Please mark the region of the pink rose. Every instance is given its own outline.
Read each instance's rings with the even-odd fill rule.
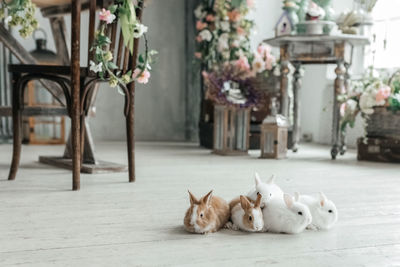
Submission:
[[[142,70],[138,68],[136,68],[132,76],[133,79],[137,79],[138,83],[147,84],[149,80],[150,76],[151,76],[149,71],[145,70],[142,73]]]
[[[196,58],[201,59],[202,57],[202,53],[198,52],[195,52],[194,55]]]
[[[200,21],[200,20],[199,21],[198,20],[196,24],[196,28],[199,32],[200,31],[207,27],[207,24]]]
[[[341,117],[344,117],[345,115],[346,107],[346,103],[342,103],[340,107],[340,113]]]
[[[240,12],[236,9],[233,10],[227,13],[228,16],[230,21],[235,22],[239,21],[241,17],[241,16]]]
[[[254,0],[247,0],[247,5],[249,8],[253,8],[255,3],[254,4]]]
[[[206,21],[211,22],[215,21],[215,16],[211,14],[210,14],[206,16]]]
[[[246,34],[245,30],[241,27],[239,27],[241,26],[237,27],[236,32],[237,30],[238,35],[242,35],[242,36]]]
[[[246,70],[250,70],[250,67],[247,57],[244,56],[240,56],[240,57],[235,63],[236,66],[241,69]]]
[[[100,12],[99,14],[99,18],[101,21],[105,21],[107,24],[111,24],[114,20],[117,17],[113,14],[111,14],[110,10],[107,10],[103,8]]]
[[[389,86],[385,85],[383,87],[379,88],[379,89],[376,95],[376,102],[381,105],[383,105],[384,104],[386,99],[390,96],[391,92],[391,88]]]
[[[267,58],[266,63],[266,68],[267,70],[271,70],[273,67],[273,65],[276,61],[275,57],[273,55],[269,55]]]

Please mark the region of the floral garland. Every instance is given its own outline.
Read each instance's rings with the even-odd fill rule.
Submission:
[[[150,77],[151,63],[153,63],[153,56],[158,53],[154,50],[149,50],[146,35],[148,28],[137,19],[134,6],[132,0],[115,0],[113,5],[106,9],[102,9],[99,14],[99,18],[101,22],[100,28],[96,33],[96,34],[93,46],[90,50],[95,51],[95,60],[90,62],[90,70],[98,74],[103,80],[107,75],[109,78],[109,83],[111,87],[115,87],[119,84],[125,85],[134,81],[144,84],[148,83]],[[133,51],[134,39],[144,37],[146,51],[144,55],[139,55],[137,67],[135,70],[129,70],[124,73],[120,71],[115,71],[119,68],[113,62],[113,55],[109,48],[111,41],[106,34],[106,29],[114,23],[118,23],[117,20],[119,20],[121,27],[123,37],[125,46],[129,48],[131,54]]]
[[[371,68],[369,72],[369,75],[358,81],[351,81],[350,90],[344,94],[339,96],[339,101],[342,103],[340,107],[341,123],[341,130],[346,131],[347,126],[354,127],[355,121],[358,114],[361,113],[365,126],[369,116],[374,113],[374,107],[385,107],[389,110],[395,112],[400,110],[400,80],[399,75],[394,75],[392,79],[384,78],[380,78],[378,72]]]
[[[251,57],[249,37],[250,32],[254,25],[253,21],[246,18],[250,8],[254,8],[254,0],[214,0],[212,5],[209,0],[203,0],[201,4],[196,8],[194,13],[197,20],[196,25],[197,34],[196,39],[197,44],[196,47],[195,57],[209,68],[223,64],[224,62],[236,60],[242,57]]]
[[[90,63],[90,70],[97,74],[103,79],[108,76],[110,86],[115,87],[119,84],[125,85],[136,80],[137,82],[145,84],[149,82],[151,66],[153,62],[153,56],[158,53],[154,50],[149,50],[147,40],[145,34],[149,29],[136,18],[135,7],[132,0],[114,0],[114,4],[107,9],[102,9],[99,14],[99,18],[101,22],[100,28],[96,33],[94,43],[91,49],[94,53],[95,57]],[[145,41],[145,46],[146,50],[143,56],[139,54],[137,68],[134,70],[129,70],[124,73],[117,71],[118,67],[113,62],[113,51],[110,51],[108,47],[111,42],[110,38],[106,35],[107,27],[111,27],[111,24],[120,22],[123,37],[125,46],[129,48],[132,54],[135,39],[143,37]],[[5,23],[11,26],[19,26],[23,27],[19,31],[20,35],[25,38],[31,35],[38,26],[38,22],[34,17],[36,7],[31,0],[12,0],[10,1],[0,0],[0,19],[5,17]]]
[[[31,0],[16,0],[8,1],[2,0],[0,3],[0,19],[6,18],[4,20],[4,24],[11,26],[21,26],[19,33],[21,37],[25,38],[29,37],[38,26],[38,21],[34,18],[36,7]]]

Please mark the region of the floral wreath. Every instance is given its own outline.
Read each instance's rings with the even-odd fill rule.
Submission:
[[[255,108],[262,107],[265,103],[266,99],[264,94],[253,86],[253,78],[247,70],[239,68],[240,67],[230,64],[225,64],[222,69],[222,71],[214,71],[209,73],[204,71],[202,74],[204,79],[206,90],[206,98],[212,100],[214,103],[229,106],[234,106],[240,108]],[[235,91],[240,90],[240,94],[243,98],[244,101],[237,102],[232,100],[230,96],[232,90],[229,86],[227,89],[227,83],[232,83],[232,82],[237,84],[239,88],[237,89],[232,89]]]

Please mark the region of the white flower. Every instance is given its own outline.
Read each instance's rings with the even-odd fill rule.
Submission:
[[[234,41],[233,39],[232,46],[237,48],[238,47],[240,46],[240,41],[237,39],[235,39]]]
[[[147,32],[148,28],[148,27],[142,24],[139,24],[139,23],[135,25],[134,33],[133,34],[134,38],[140,38],[143,34]]]
[[[203,7],[201,4],[195,9],[194,13],[196,18],[199,19],[203,19],[206,15],[208,13],[204,12],[203,11]]]
[[[202,40],[211,41],[212,37],[212,36],[211,32],[207,29],[202,30],[199,34],[199,36],[200,36]]]
[[[93,71],[94,73],[101,72],[103,69],[102,70],[103,64],[101,61],[100,63],[96,65],[96,63],[92,61],[90,61],[90,71]]]
[[[360,108],[363,113],[367,114],[371,114],[374,112],[373,107],[374,106],[376,105],[375,95],[367,92],[364,92],[360,97]]]
[[[7,27],[8,25],[8,24],[12,19],[12,17],[11,16],[7,16],[9,17],[5,18],[4,22]]]
[[[256,56],[253,61],[252,63],[252,67],[253,69],[256,73],[260,73],[264,71],[265,69],[265,64],[264,60],[260,57]]]
[[[229,35],[226,33],[222,33],[224,34],[221,34],[218,40],[218,50],[219,52],[223,52],[225,50],[229,49],[229,42],[228,44]]]
[[[229,32],[230,30],[230,23],[227,21],[222,21],[221,23],[220,21],[220,26],[222,31]]]
[[[355,111],[357,107],[357,103],[356,101],[352,99],[348,99],[346,102],[346,105],[351,112]]]
[[[274,68],[273,71],[273,75],[276,76],[280,76],[281,74],[279,66],[278,66]]]

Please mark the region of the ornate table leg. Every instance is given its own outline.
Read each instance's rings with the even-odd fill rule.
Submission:
[[[345,70],[344,79],[344,87],[346,91],[347,92],[348,92],[350,85],[350,78],[349,69],[351,65],[350,63],[344,63]],[[341,130],[340,133],[340,154],[343,155],[344,155],[347,149],[346,142],[346,134],[345,130]]]
[[[293,152],[297,152],[298,148],[298,144],[300,139],[300,108],[299,91],[301,87],[301,75],[300,71],[301,65],[300,63],[294,63],[295,71],[293,75],[293,96],[294,100],[293,104],[293,129],[292,140],[293,144],[292,149]]]
[[[340,103],[339,103],[337,98],[339,94],[343,92],[344,86],[344,75],[345,71],[342,60],[341,60],[337,62],[337,66],[335,70],[336,76],[336,78],[334,84],[334,91],[333,98],[334,96],[333,107],[333,111],[332,138],[332,144],[331,155],[332,159],[335,159],[339,152],[340,144]]]
[[[289,118],[290,113],[289,112],[289,105],[288,86],[288,82],[289,66],[288,68],[289,63],[287,53],[287,45],[281,47],[280,51],[281,69],[281,74],[280,95],[280,105],[281,109],[280,110],[280,114],[281,114],[287,118]]]

